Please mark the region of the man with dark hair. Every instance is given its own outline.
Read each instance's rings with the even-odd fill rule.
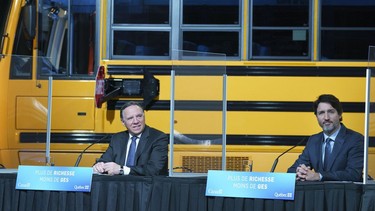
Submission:
[[[114,134],[108,148],[93,167],[94,172],[101,173],[106,173],[110,175],[120,174],[121,175],[140,175],[144,176],[165,175],[167,174],[168,156],[168,138],[166,134],[160,131],[150,127],[145,124],[145,116],[144,111],[141,105],[133,101],[129,101],[121,108],[120,113],[121,121],[128,130]]]
[[[335,96],[328,94],[322,94],[318,98],[314,103],[313,109],[319,124],[323,131],[310,137],[302,153],[295,162],[288,170],[288,173],[296,173],[296,179],[302,181],[361,181],[363,168],[364,138],[361,134],[347,128],[341,123],[343,110],[340,102]]]

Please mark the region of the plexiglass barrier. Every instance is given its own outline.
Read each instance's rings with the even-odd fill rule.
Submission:
[[[9,139],[19,143],[23,137],[22,143],[30,143],[27,147],[23,147],[18,152],[19,165],[54,165],[54,160],[50,155],[50,142],[51,110],[52,94],[50,93],[52,86],[52,77],[58,75],[58,71],[51,62],[52,58],[42,57],[35,57],[24,55],[4,55],[3,64],[4,71],[9,71],[8,92],[8,98],[7,102],[10,109],[8,117],[8,127]],[[41,134],[36,136],[28,135],[32,133]],[[44,77],[40,80],[38,77]]]
[[[174,57],[171,75],[171,91],[170,132],[170,153],[169,176],[183,176],[206,175],[210,169],[219,170],[226,168],[225,150],[226,142],[226,56],[223,54],[173,50]],[[205,60],[204,64],[199,62]]]
[[[375,136],[375,46],[370,46],[368,54],[368,67],[366,73],[366,92],[365,125],[365,146],[364,153],[364,175],[369,175],[368,177],[364,177],[364,184],[369,183],[369,182],[374,183],[374,181],[369,179],[375,176],[375,172],[371,172],[368,167],[375,165],[374,159],[368,159],[369,151],[369,145],[374,146]]]

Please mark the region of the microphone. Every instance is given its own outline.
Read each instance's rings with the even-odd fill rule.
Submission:
[[[279,158],[294,148],[298,146],[303,143],[306,139],[306,137],[305,137],[296,144],[279,155],[275,160],[270,171],[272,173],[273,173],[277,165]]]
[[[105,135],[105,136],[101,138],[95,142],[92,143],[83,150],[77,158],[77,159],[75,163],[74,167],[78,167],[79,164],[81,160],[83,155],[86,151],[87,150],[92,146],[95,144],[96,144],[107,138],[109,135]]]

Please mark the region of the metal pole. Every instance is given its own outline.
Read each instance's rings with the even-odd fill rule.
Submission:
[[[223,110],[222,119],[223,117],[222,124],[222,138],[223,142],[221,143],[222,149],[222,153],[221,151],[222,157],[221,162],[222,164],[221,169],[223,170],[227,170],[227,134],[226,130],[227,126],[227,76],[225,73],[223,76]]]
[[[52,162],[51,164],[50,150],[50,146],[51,128],[51,121],[52,103],[52,86],[53,80],[52,76],[49,76],[48,93],[48,106],[47,117],[47,121],[46,144],[46,165],[50,166],[54,164]]]
[[[222,108],[223,106],[222,113],[222,170],[226,170],[226,123],[227,99],[227,94],[226,90],[227,82],[227,76],[225,73],[223,76],[223,97]]]
[[[170,162],[169,169],[169,176],[172,176],[173,174],[173,162],[174,158],[173,154],[174,150],[174,112],[175,106],[174,102],[175,88],[175,70],[171,70],[171,79],[170,102],[170,148],[169,152],[170,154],[169,158]]]
[[[365,113],[365,120],[364,143],[364,153],[363,172],[363,184],[367,184],[368,166],[368,153],[369,133],[369,128],[370,108],[370,89],[371,73],[371,69],[369,68],[367,68],[366,73],[366,86]]]

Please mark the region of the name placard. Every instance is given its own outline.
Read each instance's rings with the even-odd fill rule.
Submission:
[[[295,181],[296,175],[293,173],[277,173],[255,172],[224,171],[214,170],[209,170],[208,173],[206,189],[206,196],[238,197],[245,198],[277,199],[284,200],[294,200],[295,186]]]
[[[92,175],[93,171],[91,167],[67,167],[45,166],[29,166],[19,165],[18,170],[16,185],[16,189],[23,190],[41,190],[64,191],[87,192],[91,192]]]

